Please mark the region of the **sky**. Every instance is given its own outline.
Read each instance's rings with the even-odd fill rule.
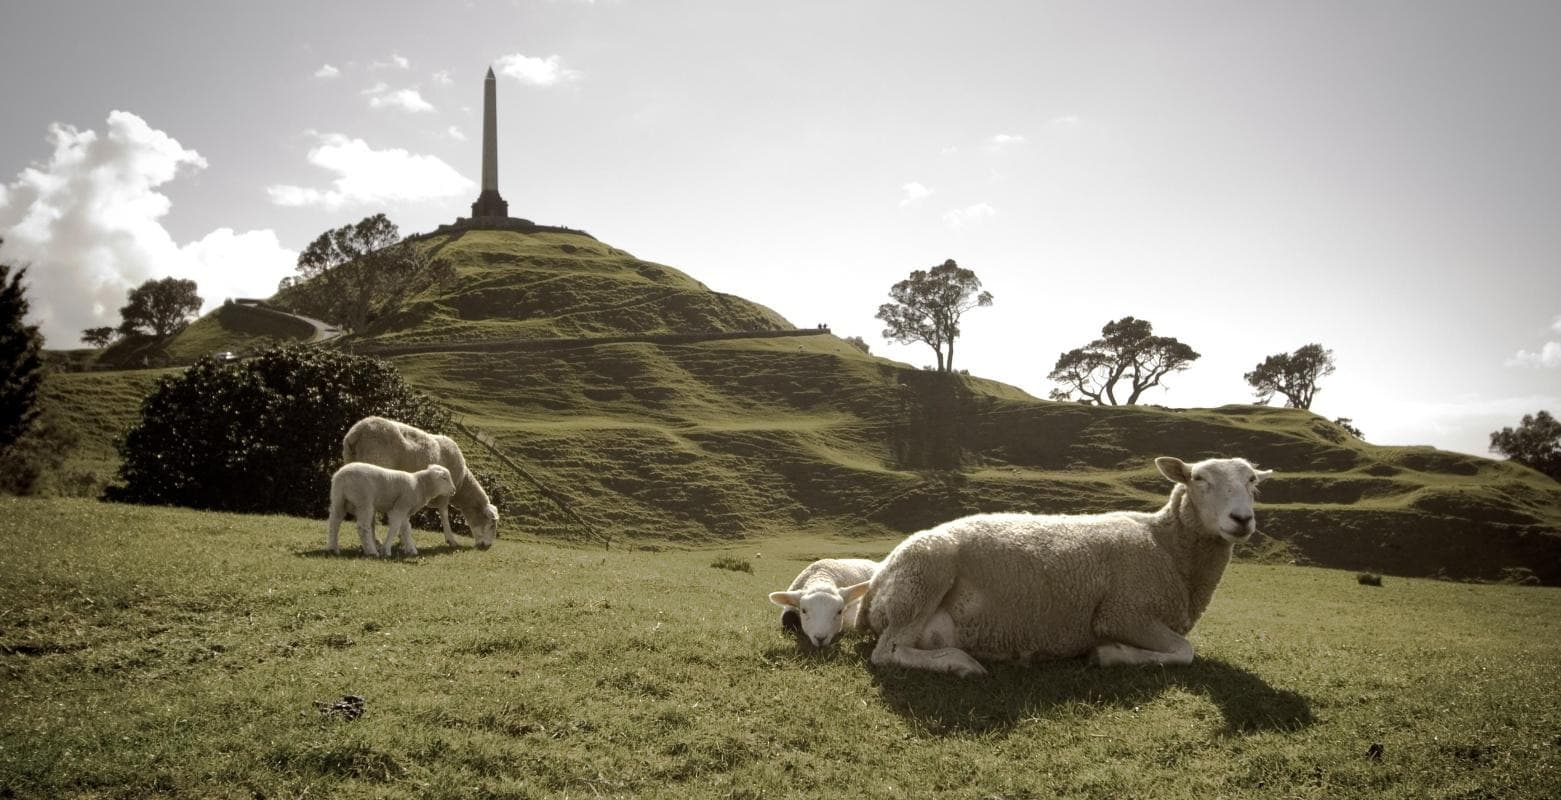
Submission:
[[[1321,381],[1312,411],[1353,420],[1373,444],[1427,445],[1486,456],[1490,433],[1538,410],[1561,411],[1561,2],[1190,2],[587,0],[444,3],[0,2],[0,260],[29,266],[29,300],[50,348],[77,347],[83,328],[116,324],[128,289],[154,277],[194,278],[209,307],[231,296],[269,296],[318,233],[383,211],[409,235],[469,214],[480,176],[482,74],[498,74],[499,186],[513,216],[586,230],[605,242],[776,310],[796,325],[863,337],[876,353],[919,366],[935,363],[930,347],[886,343],[874,314],[896,281],[950,259],[976,272],[995,304],[966,314],[954,366],[1047,397],[1057,356],[1097,337],[1103,324],[1131,314],[1202,354],[1144,401],[1177,408],[1254,402],[1243,375],[1268,356],[1317,342],[1333,351],[1338,370]]]

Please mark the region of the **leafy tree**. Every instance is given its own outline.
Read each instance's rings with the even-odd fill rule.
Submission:
[[[1270,355],[1251,372],[1245,374],[1244,379],[1254,387],[1259,403],[1267,404],[1276,392],[1287,397],[1287,407],[1309,409],[1317,389],[1317,380],[1335,372],[1335,364],[1332,351],[1325,349],[1318,343],[1304,345],[1293,352]]]
[[[1511,459],[1543,473],[1556,480],[1561,482],[1561,423],[1545,410],[1541,410],[1532,415],[1524,415],[1518,428],[1506,427],[1490,434],[1490,449]]]
[[[858,349],[865,354],[870,354],[870,346],[862,337],[858,336],[845,337],[844,341],[849,344]]]
[[[990,306],[993,301],[992,293],[981,290],[981,283],[973,271],[959,267],[954,260],[949,260],[929,270],[914,270],[907,279],[894,284],[890,291],[892,302],[881,305],[875,316],[887,325],[882,334],[886,339],[900,343],[923,342],[932,347],[937,355],[939,372],[953,372],[954,342],[960,334],[960,321],[964,313],[978,307]]]
[[[1116,389],[1118,383],[1126,378],[1131,390],[1124,404],[1135,405],[1147,389],[1160,385],[1165,375],[1186,370],[1201,355],[1173,337],[1155,336],[1150,321],[1129,316],[1103,325],[1101,337],[1081,347],[1061,354],[1048,378],[1065,386],[1050,393],[1053,400],[1068,400],[1076,392],[1089,403],[1119,405]]]
[[[23,282],[27,271],[25,267],[17,268],[12,275],[13,266],[0,261],[0,454],[10,448],[30,427],[38,412],[38,394],[44,374],[41,352],[44,341],[36,326],[24,323],[29,307]]]
[[[1342,417],[1334,419],[1334,423],[1351,435],[1358,439],[1364,439],[1364,435],[1361,429],[1354,425],[1352,418]]]
[[[448,412],[406,384],[394,367],[380,360],[325,349],[296,345],[271,349],[245,361],[225,362],[205,357],[179,375],[164,378],[142,404],[140,420],[118,444],[122,462],[119,475],[125,486],[109,491],[111,500],[246,512],[319,516],[328,508],[330,475],[340,466],[341,438],[355,421],[374,413],[437,432],[448,426]]]
[[[401,241],[399,228],[381,213],[321,234],[301,253],[297,263],[298,277],[290,283],[285,278],[279,290],[307,284],[307,289],[299,299],[302,310],[340,323],[349,330],[360,331],[372,320],[375,301],[395,293],[393,288],[429,265],[421,253],[409,243]]]
[[[128,335],[139,333],[144,329],[159,337],[165,337],[182,330],[201,307],[203,300],[197,293],[197,284],[192,280],[169,277],[159,280],[149,280],[129,292],[127,305],[120,309],[122,321],[118,332]]]
[[[107,347],[113,340],[116,334],[115,328],[111,326],[104,326],[85,329],[82,333],[82,341],[90,346],[101,349]]]

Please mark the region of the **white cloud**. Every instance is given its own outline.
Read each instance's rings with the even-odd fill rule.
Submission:
[[[1000,150],[1009,147],[1025,143],[1027,139],[1021,135],[1000,133],[991,137],[988,141],[989,148],[993,150]]]
[[[393,68],[405,70],[410,68],[410,60],[398,54],[393,53],[389,61],[374,61],[369,64],[371,69],[380,69]]]
[[[283,206],[316,206],[332,210],[351,205],[423,202],[448,199],[472,192],[477,186],[436,156],[413,154],[399,148],[376,150],[361,139],[350,138],[341,134],[319,134],[320,143],[309,151],[308,162],[336,174],[329,190],[287,185],[272,185],[266,189],[273,203]]]
[[[1081,118],[1075,115],[1066,115],[1051,119],[1047,124],[1053,127],[1060,127],[1067,128],[1076,127],[1081,124]]]
[[[327,79],[339,77],[341,73],[337,67],[327,63],[323,65],[314,73],[314,77],[318,78]]]
[[[1522,348],[1513,356],[1505,361],[1503,365],[1511,367],[1554,368],[1561,367],[1561,341],[1550,341],[1543,343],[1538,352],[1532,352]],[[1554,333],[1561,334],[1561,315],[1551,323],[1550,330]]]
[[[985,202],[980,202],[961,209],[950,209],[943,214],[942,218],[949,227],[957,229],[978,221],[995,215],[997,211],[993,206]]]
[[[30,311],[51,347],[75,347],[84,328],[118,324],[118,309],[125,303],[128,290],[148,280],[171,276],[195,280],[207,310],[231,296],[270,296],[280,278],[295,271],[297,253],[284,248],[270,229],[238,233],[222,227],[193,243],[179,246],[160,222],[172,206],[167,196],[156,190],[182,173],[206,168],[207,160],[131,112],[111,111],[103,134],[57,123],[49,128],[54,150],[47,162],[24,169],[0,195],[0,235],[5,239],[3,259],[28,265]]]
[[[451,125],[447,130],[447,136],[453,140],[462,142],[467,141],[467,137],[461,129],[457,126]]]
[[[435,110],[433,105],[427,102],[416,89],[411,88],[392,91],[387,84],[380,82],[362,93],[369,96],[369,104],[371,108],[392,108],[414,113],[431,112]]]
[[[452,86],[454,82],[449,70],[441,70],[433,74],[432,79],[435,84],[441,86]]]
[[[904,193],[899,205],[904,207],[919,203],[934,192],[933,190],[916,181],[913,181],[902,185],[901,189]]]
[[[577,79],[580,73],[563,65],[557,55],[551,55],[545,58],[527,56],[517,53],[500,57],[495,65],[497,72],[528,84],[539,86],[548,86]]]

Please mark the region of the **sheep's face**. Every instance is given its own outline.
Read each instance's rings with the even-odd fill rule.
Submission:
[[[846,623],[845,616],[846,608],[852,601],[860,598],[867,588],[867,584],[863,583],[841,590],[833,588],[777,592],[770,594],[771,601],[783,607],[796,611],[800,618],[801,632],[814,647],[824,647],[833,643],[841,633]]]
[[[1211,459],[1189,465],[1175,458],[1164,457],[1156,460],[1156,465],[1167,478],[1184,486],[1203,529],[1232,543],[1245,542],[1257,529],[1254,502],[1259,484],[1272,474],[1272,470],[1257,470],[1244,459]]]
[[[498,513],[495,505],[487,504],[480,514],[475,514],[468,518],[468,524],[472,532],[477,547],[483,549],[491,547],[496,536]]]

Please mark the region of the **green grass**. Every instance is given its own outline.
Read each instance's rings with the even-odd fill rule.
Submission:
[[[967,681],[870,667],[868,639],[854,636],[827,654],[805,651],[781,632],[765,593],[785,586],[807,560],[822,555],[881,555],[893,542],[794,537],[695,550],[571,548],[504,537],[491,551],[450,550],[428,532],[417,560],[322,556],[324,522],[96,504],[84,500],[0,500],[0,681],[0,797],[752,797],[785,796],[1436,798],[1547,798],[1561,778],[1561,590],[1387,578],[1382,588],[1360,586],[1351,572],[1236,564],[1193,634],[1199,661],[1184,669],[1091,669],[1078,662],[997,666],[991,679]],[[318,710],[348,693],[365,697],[365,714],[353,722]],[[752,573],[712,567],[712,559],[751,564]]]

